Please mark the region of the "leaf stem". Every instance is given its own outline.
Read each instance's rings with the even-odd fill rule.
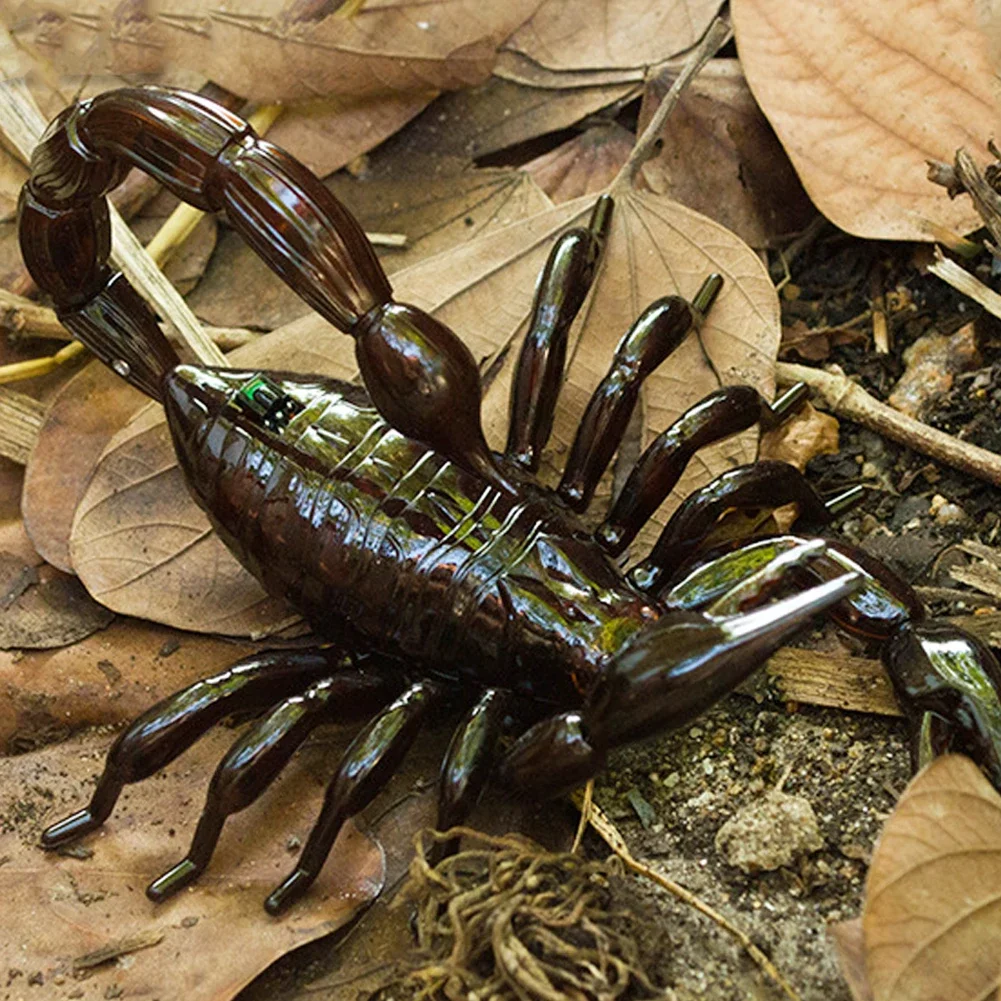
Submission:
[[[717,17],[708,28],[702,39],[687,59],[679,75],[651,118],[625,163],[609,187],[609,191],[614,194],[624,188],[633,186],[637,173],[644,163],[659,152],[657,145],[665,122],[691,81],[705,65],[732,36],[732,27],[727,17]]]

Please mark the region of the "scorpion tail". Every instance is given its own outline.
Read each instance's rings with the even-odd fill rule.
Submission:
[[[162,381],[167,372],[177,365],[180,359],[160,329],[155,316],[149,307],[121,273],[112,275],[99,292],[82,305],[57,311],[61,322],[102,361],[133,386],[154,399],[162,400]]]

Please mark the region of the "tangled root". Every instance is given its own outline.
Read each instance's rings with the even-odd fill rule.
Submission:
[[[611,908],[610,865],[586,861],[573,854],[548,852],[521,836],[491,837],[463,827],[445,833],[425,832],[416,839],[416,855],[400,899],[416,903],[416,931],[421,960],[401,984],[413,997],[433,1001],[605,1001],[659,997],[639,965],[638,951],[631,932],[632,916]],[[444,841],[461,835],[478,845],[431,866],[427,856],[427,840]]]

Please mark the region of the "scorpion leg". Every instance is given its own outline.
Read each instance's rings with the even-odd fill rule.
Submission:
[[[939,622],[903,624],[883,650],[882,658],[912,729],[917,765],[921,763],[923,743],[926,754],[950,744],[967,753],[985,770],[995,787],[1001,787],[1001,665],[987,646],[974,636],[951,624]]]
[[[147,889],[147,896],[155,902],[161,902],[195,880],[208,865],[227,817],[248,807],[268,788],[306,737],[320,724],[350,722],[368,715],[384,704],[391,691],[389,680],[379,675],[345,672],[320,680],[301,694],[289,697],[237,739],[219,765],[211,780],[204,807],[188,852],[184,859],[153,881]]]
[[[41,836],[42,848],[53,849],[96,829],[107,819],[125,785],[145,779],[167,765],[189,747],[213,725],[230,713],[261,708],[273,704],[337,669],[343,656],[333,648],[306,651],[284,650],[268,651],[248,657],[215,676],[196,682],[184,690],[162,700],[133,722],[117,739],[108,753],[105,766],[89,805],[47,828]]]
[[[536,469],[551,431],[558,394],[563,375],[569,330],[593,283],[606,241],[613,208],[612,196],[603,195],[596,202],[587,228],[577,227],[563,234],[553,247],[538,282],[529,329],[521,348],[511,394],[509,432],[505,455],[531,470]]]
[[[612,660],[584,708],[540,721],[515,743],[500,765],[501,780],[517,790],[553,794],[580,783],[602,767],[609,748],[685,724],[738,685],[809,620],[843,599],[859,585],[860,576],[854,571],[751,611],[734,611],[768,597],[778,580],[824,552],[821,546],[810,543],[800,546],[794,554],[784,554],[778,566],[767,565],[733,594],[724,594],[707,613],[670,612],[634,636]]]
[[[498,689],[487,689],[478,702],[466,715],[455,730],[442,764],[438,787],[438,810],[436,828],[440,831],[445,831],[463,822],[477,801],[493,765],[496,750],[509,700],[506,692]],[[459,845],[457,839],[435,845],[432,856],[435,861],[454,853]]]
[[[610,555],[616,556],[622,553],[675,487],[692,457],[699,449],[745,430],[759,422],[766,428],[777,426],[797,411],[808,395],[806,384],[798,383],[770,405],[756,390],[748,386],[731,386],[715,391],[688,410],[652,442],[633,469],[606,519],[595,532],[595,538]]]
[[[581,421],[557,492],[573,510],[582,511],[586,508],[602,475],[621,441],[638,398],[643,381],[680,345],[690,330],[710,308],[720,290],[723,279],[714,273],[707,278],[691,304],[679,296],[665,297],[651,304],[635,322],[620,343],[609,371],[592,395]]]
[[[656,592],[681,565],[695,553],[708,536],[718,519],[726,510],[767,507],[773,509],[796,501],[806,522],[826,524],[861,499],[863,488],[855,487],[825,502],[796,467],[784,462],[761,461],[727,471],[687,498],[672,515],[648,557],[631,569],[627,577],[637,589],[649,593]]]
[[[327,789],[323,806],[294,870],[267,898],[264,908],[272,915],[278,915],[304,894],[318,876],[344,822],[365,808],[383,788],[400,764],[440,692],[429,681],[421,681],[411,686],[362,730],[351,743]]]

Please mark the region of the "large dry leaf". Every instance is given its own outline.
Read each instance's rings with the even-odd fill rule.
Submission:
[[[617,83],[545,90],[493,77],[480,86],[443,95],[409,126],[387,142],[384,153],[388,157],[425,157],[432,149],[437,156],[453,156],[466,161],[482,157],[541,135],[567,128],[606,107],[628,101],[640,91],[636,82]]]
[[[815,212],[786,154],[752,96],[736,59],[712,59],[685,91],[660,134],[664,144],[659,155],[643,164],[643,177],[649,187],[707,215],[733,231],[754,248],[767,247],[805,227]],[[642,132],[673,82],[670,74],[659,74],[647,84],[637,126]]]
[[[99,456],[112,436],[143,403],[145,398],[102,364],[95,361],[89,364],[68,381],[50,405],[26,468],[21,504],[26,528],[39,554],[56,567],[68,572],[73,570],[69,549],[69,535],[74,513]]]
[[[250,644],[180,632],[140,620],[118,618],[106,629],[71,646],[51,651],[0,652],[0,753],[18,754],[57,741],[86,727],[122,725],[142,713],[159,700],[197,680],[223,669],[259,648]]]
[[[366,153],[395,133],[425,108],[434,98],[435,92],[418,92],[359,99],[348,98],[337,95],[313,102],[303,102],[288,108],[268,132],[268,140],[288,150],[320,177],[325,177]]]
[[[195,72],[248,99],[298,101],[333,94],[360,96],[459,88],[483,81],[491,72],[498,46],[537,9],[540,0],[510,0],[501,4],[485,4],[472,0],[439,0],[434,5],[412,0],[370,0],[349,17],[338,16],[339,2],[303,3],[292,0],[244,0],[224,5],[207,5],[198,0],[168,0],[140,7],[128,0],[109,6],[101,0],[66,0],[45,4],[35,20],[22,15],[14,26],[22,38],[37,42],[39,33],[46,33],[45,46],[63,72],[102,71],[122,75]]]
[[[387,157],[377,152],[371,170],[358,180],[342,172],[327,180],[328,187],[353,211],[367,231],[403,234],[408,240],[403,248],[380,248],[381,262],[389,275],[423,258],[536,213],[550,204],[528,175],[519,171],[462,169],[460,161],[427,156],[416,165],[410,156]],[[303,316],[309,307],[259,259],[238,235],[233,232],[225,235],[204,279],[188,300],[198,317],[217,326],[243,326],[270,330]]]
[[[827,931],[834,945],[842,973],[851,991],[854,1001],[873,1001],[865,966],[864,936],[861,917],[828,924]]]
[[[655,0],[546,0],[534,15],[505,43],[505,49],[510,49],[551,70],[593,70],[645,68],[684,52],[700,39],[721,6],[719,0],[679,0],[673,4]]]
[[[557,204],[585,195],[602,191],[612,182],[628,158],[635,143],[636,135],[614,122],[591,127],[581,134],[527,163],[523,169],[533,176],[540,188]]]
[[[325,740],[306,747],[259,802],[229,819],[210,868],[194,888],[157,907],[145,898],[144,885],[179,858],[187,844],[203,802],[204,785],[234,737],[223,730],[210,735],[156,778],[131,786],[100,836],[87,839],[85,857],[43,853],[36,845],[41,828],[77,806],[86,795],[110,741],[106,736],[90,737],[5,761],[0,778],[0,813],[5,819],[0,836],[0,888],[8,918],[0,935],[0,963],[9,984],[44,998],[90,1001],[112,997],[184,998],[188,1001],[228,1001],[259,972],[284,953],[340,928],[381,891],[385,868],[380,847],[349,822],[342,833],[314,889],[279,921],[264,913],[262,899],[290,868],[289,837],[303,840],[317,814],[331,763]],[[146,946],[87,970],[74,970],[74,960],[130,942]]]
[[[926,158],[951,161],[958,146],[980,149],[997,128],[997,81],[977,19],[975,0],[885,0],[879,3],[851,0],[816,3],[806,0],[734,0],[732,10],[739,52],[748,83],[791,158],[811,199],[828,218],[852,234],[875,238],[931,240],[927,221],[966,233],[982,224],[966,198],[951,201],[926,180]]]
[[[1001,989],[1001,798],[972,761],[959,755],[937,758],[909,784],[884,829],[869,870],[863,916],[868,977],[875,1001],[983,1001]]]

